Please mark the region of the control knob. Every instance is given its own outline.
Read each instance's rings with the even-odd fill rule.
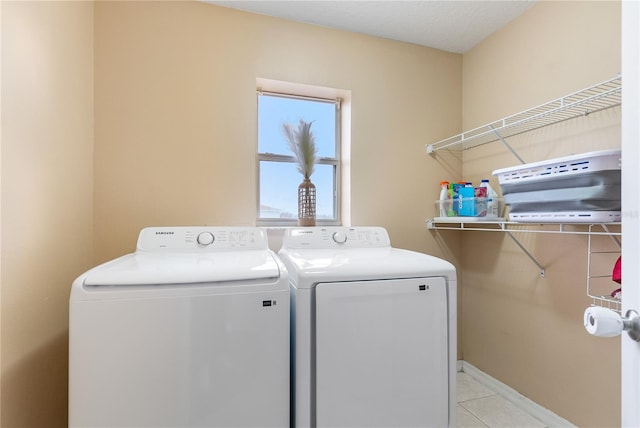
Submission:
[[[341,232],[334,232],[332,236],[333,241],[338,244],[343,244],[347,241],[347,237],[345,233]]]
[[[202,246],[208,246],[212,244],[213,243],[215,239],[214,235],[210,232],[203,232],[197,235],[197,243]]]

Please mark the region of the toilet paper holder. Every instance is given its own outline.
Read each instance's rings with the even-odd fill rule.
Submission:
[[[624,317],[612,310],[604,307],[593,306],[585,309],[584,320],[585,327],[589,333],[595,336],[606,337],[613,337],[619,335],[622,331],[626,331],[630,338],[637,342],[640,342],[640,316],[636,310],[628,310]]]

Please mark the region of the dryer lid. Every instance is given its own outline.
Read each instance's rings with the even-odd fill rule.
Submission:
[[[439,276],[447,277],[449,281],[456,281],[455,267],[447,261],[428,255],[408,250],[393,248],[365,248],[340,250],[318,249],[283,249],[279,253],[280,258],[286,267],[292,284],[299,288],[313,288],[317,283],[325,282],[374,280],[429,277]]]
[[[271,251],[259,251],[235,251],[215,253],[149,253],[139,252],[124,256],[94,268],[86,274],[83,284],[90,286],[125,285],[170,285],[255,280],[280,278],[280,268]]]

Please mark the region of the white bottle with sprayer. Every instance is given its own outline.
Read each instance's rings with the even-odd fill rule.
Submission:
[[[482,179],[480,186],[487,189],[487,211],[486,218],[498,218],[499,214],[499,206],[498,195],[495,191],[491,186],[488,179]]]
[[[449,213],[451,205],[451,201],[449,191],[449,182],[445,181],[440,182],[441,189],[439,199],[439,213],[440,217],[445,217],[449,216]]]

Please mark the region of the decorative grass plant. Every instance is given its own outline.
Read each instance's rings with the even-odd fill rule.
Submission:
[[[306,122],[301,119],[296,130],[289,122],[282,125],[282,130],[288,144],[289,149],[293,152],[298,164],[298,171],[303,175],[305,179],[309,179],[314,170],[317,159],[317,148],[315,142],[315,137],[310,129],[313,122]]]

